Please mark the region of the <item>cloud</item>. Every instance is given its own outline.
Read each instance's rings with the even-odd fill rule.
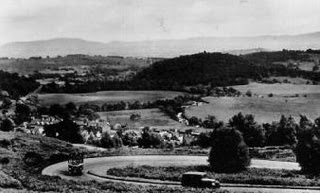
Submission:
[[[138,40],[184,38],[199,36],[244,36],[268,34],[292,34],[320,30],[320,13],[318,9],[320,5],[320,1],[314,0],[305,1],[301,0],[190,0],[77,0],[2,0],[0,10],[0,43],[14,41],[23,41],[39,39],[46,39],[56,37],[76,37],[104,42],[116,40],[133,41]]]

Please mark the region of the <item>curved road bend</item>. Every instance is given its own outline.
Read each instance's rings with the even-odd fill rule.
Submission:
[[[117,156],[111,157],[89,158],[84,160],[85,167],[84,170],[84,174],[81,176],[69,176],[65,175],[67,171],[67,162],[63,162],[59,163],[49,166],[42,171],[42,175],[59,176],[64,179],[73,180],[88,180],[107,181],[122,182],[124,181],[106,179],[98,177],[88,174],[88,170],[92,172],[99,175],[105,175],[107,170],[111,168],[118,167],[124,167],[130,165],[136,166],[139,165],[162,166],[169,166],[176,165],[180,166],[191,165],[202,165],[207,164],[207,156],[190,156],[168,155],[140,155],[138,156]],[[251,167],[260,168],[282,169],[293,170],[299,170],[300,168],[297,163],[289,162],[280,162],[276,161],[260,160],[252,159]],[[309,193],[313,193],[320,192],[320,190],[285,189],[263,188],[222,187],[222,189],[237,191],[264,192],[268,193],[275,192],[283,193],[286,192],[300,193],[304,192]],[[146,183],[126,182],[126,183],[145,184]]]

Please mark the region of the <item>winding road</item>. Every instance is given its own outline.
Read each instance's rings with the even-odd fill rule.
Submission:
[[[139,155],[135,156],[115,156],[111,157],[89,158],[84,160],[84,166],[85,164],[84,173],[82,176],[67,176],[67,162],[63,162],[52,165],[45,168],[42,172],[43,175],[55,176],[59,176],[64,179],[73,180],[86,180],[109,181],[129,183],[140,184],[147,185],[143,182],[134,182],[129,180],[125,181],[114,178],[113,179],[100,177],[98,176],[105,176],[108,169],[116,167],[124,167],[130,165],[135,166],[139,165],[162,166],[171,166],[176,165],[180,166],[189,165],[201,165],[208,164],[207,160],[207,156],[166,155],[165,155]],[[229,185],[222,188],[229,190],[246,191],[250,190],[250,192],[300,192],[308,192],[312,193],[316,192],[320,192],[320,190],[293,189],[279,188],[273,188],[262,186],[261,187],[257,186],[252,187],[237,185]],[[297,163],[289,162],[283,162],[262,160],[252,159],[251,167],[260,168],[285,169],[288,170],[299,170],[300,168]],[[171,186],[177,186],[180,185],[176,183]],[[150,185],[158,185],[154,184],[146,183]]]

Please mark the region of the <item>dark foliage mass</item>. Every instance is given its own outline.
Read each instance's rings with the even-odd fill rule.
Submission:
[[[250,164],[249,150],[243,139],[241,132],[235,129],[225,128],[221,128],[214,131],[212,135],[212,145],[209,156],[209,162],[212,169],[216,172],[237,172],[246,169]]]
[[[297,146],[295,150],[296,157],[302,169],[302,171],[309,173],[316,174],[320,174],[320,122],[320,118],[319,118],[315,120],[315,124],[311,127],[306,127],[301,131],[299,133]]]
[[[26,121],[29,121],[30,120],[31,110],[29,106],[24,104],[17,104],[16,106],[15,113],[16,117],[15,119],[15,123],[20,124]]]
[[[39,153],[31,151],[32,152],[27,152],[24,157],[23,159],[24,163],[30,166],[35,166],[39,164],[43,161],[43,158]]]
[[[207,84],[209,83],[215,86],[221,86],[243,84],[247,83],[246,79],[251,78],[258,77],[259,69],[255,67],[247,61],[239,57],[227,54],[217,53],[198,53],[200,54],[189,55],[162,61],[156,63],[144,70],[136,76],[136,80],[144,81],[155,86],[160,87],[160,86],[164,89],[178,87],[182,85],[187,86],[201,84]]]
[[[143,129],[141,138],[138,139],[138,145],[144,148],[148,148],[152,147],[157,148],[162,146],[163,144],[163,140],[159,134],[151,131],[149,131],[151,130],[147,127]]]
[[[24,96],[28,94],[30,92],[36,89],[39,85],[34,79],[20,76],[16,73],[10,74],[12,73],[5,72],[1,70],[0,71],[0,90],[4,90],[8,92],[12,98],[17,99],[22,96]]]
[[[289,60],[302,61],[312,61],[310,58],[309,54],[312,53],[319,53],[319,50],[307,50],[306,52],[302,51],[286,50],[281,50],[283,51],[269,52],[259,52],[241,56],[245,59],[257,65],[260,65],[264,70],[267,76],[282,76],[297,77],[301,77],[317,82],[315,81],[320,81],[320,73],[318,72],[314,72],[301,70],[294,66],[288,65],[287,67],[283,65],[276,65],[272,63],[277,62],[285,62]]]
[[[308,53],[302,51],[286,50],[281,50],[283,51],[267,52],[258,52],[250,54],[244,55],[242,57],[256,63],[261,64],[271,64],[274,62],[287,61],[291,59],[292,60],[308,61],[309,57]]]
[[[258,124],[254,121],[254,116],[250,114],[245,116],[240,113],[231,118],[229,121],[229,125],[240,131],[242,134],[245,142],[248,146],[253,147],[262,146],[264,145],[265,135],[264,129]]]
[[[54,137],[59,139],[62,140],[73,143],[83,143],[83,139],[80,133],[80,129],[78,125],[72,121],[68,119],[66,119],[58,123],[50,125],[46,125],[44,128],[44,134],[48,137]]]
[[[296,135],[297,137],[297,131],[299,130],[299,126],[295,123],[295,121],[292,116],[286,117],[282,115],[279,122],[274,122],[271,124],[264,124],[264,127],[266,131],[266,145],[272,146],[287,145],[291,145],[289,146],[296,144],[297,140]]]
[[[122,147],[123,143],[122,140],[117,134],[112,137],[106,132],[107,133],[104,133],[100,141],[100,146],[106,148],[118,148]]]
[[[0,124],[0,130],[3,131],[12,131],[14,129],[14,125],[13,121],[9,119],[7,119],[3,120]]]

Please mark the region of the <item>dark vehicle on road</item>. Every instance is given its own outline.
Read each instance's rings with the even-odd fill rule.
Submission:
[[[83,163],[84,157],[82,153],[71,153],[70,155],[69,153],[68,166],[68,171],[70,175],[82,175],[83,167]]]
[[[182,186],[190,187],[207,188],[219,188],[220,186],[220,182],[214,179],[212,179],[208,178],[206,173],[204,172],[187,172],[183,174],[182,179]]]

